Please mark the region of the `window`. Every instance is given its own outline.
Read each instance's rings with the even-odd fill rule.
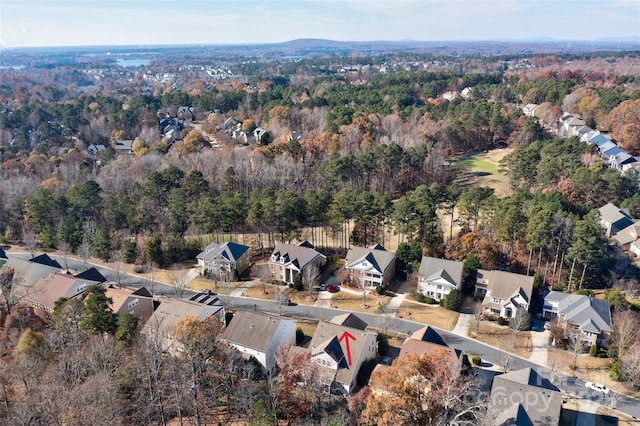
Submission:
[[[128,309],[130,310],[132,309],[139,304],[139,299],[137,298],[128,303]]]
[[[496,297],[493,297],[493,303],[501,303],[501,299]]]

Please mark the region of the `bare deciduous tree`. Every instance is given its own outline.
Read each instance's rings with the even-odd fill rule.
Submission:
[[[640,339],[640,317],[636,312],[629,310],[624,310],[622,311],[617,311],[613,314],[612,321],[612,330],[609,339],[609,345],[615,349],[618,356],[622,357],[627,349]]]
[[[177,298],[182,298],[188,283],[188,274],[189,270],[185,268],[181,265],[175,265],[169,272],[168,276],[171,284],[174,288]]]
[[[314,287],[318,284],[318,280],[320,276],[320,268],[316,265],[310,265],[303,270],[302,280],[303,284],[307,289],[309,293],[309,297],[311,298]]]

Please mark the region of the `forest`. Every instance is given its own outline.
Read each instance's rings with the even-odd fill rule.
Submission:
[[[422,254],[462,261],[476,256],[481,268],[536,274],[544,287],[564,289],[636,288],[640,277],[638,268],[605,241],[596,209],[609,202],[628,209],[633,217],[640,217],[639,177],[633,171],[622,174],[606,165],[592,147],[575,138],[557,138],[558,120],[564,111],[580,114],[592,128],[609,133],[629,154],[640,155],[640,74],[629,71],[634,55],[607,53],[593,57],[493,58],[503,66],[469,74],[456,70],[379,72],[377,58],[359,58],[372,67],[352,73],[318,72],[307,61],[295,64],[267,63],[246,79],[186,81],[179,85],[150,84],[141,78],[121,79],[79,87],[63,76],[87,71],[70,65],[45,69],[22,69],[0,75],[0,242],[36,250],[51,250],[135,264],[164,267],[193,260],[208,240],[230,240],[251,245],[254,251],[301,240],[303,229],[310,229],[311,243],[326,252],[344,254],[352,246],[367,246],[396,234],[402,243],[397,256],[405,263],[418,262]],[[167,357],[148,340],[134,338],[116,325],[101,332],[87,325],[88,308],[70,303],[54,312],[51,328],[27,309],[4,310],[3,355],[12,360],[0,372],[0,409],[18,424],[165,424],[169,418],[225,419],[252,418],[258,424],[297,415],[300,422],[357,422],[364,407],[362,394],[345,403],[304,393],[277,393],[298,382],[294,371],[277,386],[216,342],[217,328],[184,323],[180,335],[187,348],[185,357]],[[493,188],[463,185],[453,158],[498,147],[510,149],[500,166],[509,179],[509,195],[497,197]],[[177,142],[162,137],[158,118],[175,115],[182,106],[193,107],[195,119],[186,121]],[[224,122],[233,116],[247,133],[262,127],[269,137],[241,144],[224,133]],[[454,236],[440,224],[443,216],[454,216],[454,209],[463,222],[462,231]],[[113,148],[117,140],[133,140],[133,155],[121,155]],[[541,105],[539,118],[524,117],[522,107],[529,103]],[[622,64],[623,71],[593,71],[597,62]],[[443,99],[443,92],[459,92],[470,87],[472,96]],[[13,399],[17,380],[29,396]],[[106,146],[97,156],[88,154],[89,145]],[[96,303],[105,303],[99,290],[95,291]],[[511,66],[526,61],[527,69]],[[62,409],[71,401],[75,410]]]

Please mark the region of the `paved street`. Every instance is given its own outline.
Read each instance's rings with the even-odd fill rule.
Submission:
[[[551,378],[553,383],[561,389],[578,397],[585,403],[589,401],[607,406],[615,405],[615,409],[640,419],[640,400],[612,392],[607,396],[586,388],[584,381],[559,372],[550,370],[546,366],[512,355],[509,364],[511,370],[530,367],[535,368],[544,376]],[[305,305],[281,306],[270,300],[256,299],[230,295],[221,297],[232,309],[243,309],[312,319],[325,318],[344,313],[345,311],[324,307]],[[439,330],[447,344],[466,353],[480,356],[487,366],[499,369],[504,365],[505,352],[472,339],[444,330]],[[156,295],[175,297],[175,289],[170,285],[133,275],[125,275],[122,284],[134,288],[145,286]],[[394,318],[387,326],[394,331],[408,335],[423,327],[425,324]],[[96,265],[85,266],[83,261],[69,258],[68,263],[70,268],[82,271],[92,266],[96,267],[106,278],[113,280],[116,273],[111,269]],[[376,314],[364,313],[357,314],[373,328],[381,326],[381,316]],[[9,253],[10,257],[28,258],[29,254],[19,254]],[[184,295],[185,299],[192,296],[195,292],[187,290]],[[537,333],[541,335],[547,333]],[[534,340],[534,349],[536,344]]]

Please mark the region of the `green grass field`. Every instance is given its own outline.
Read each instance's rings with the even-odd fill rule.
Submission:
[[[498,168],[497,164],[487,161],[475,158],[462,158],[454,162],[455,165],[462,168],[470,169],[470,171],[476,170],[489,172],[494,173],[498,172]]]

